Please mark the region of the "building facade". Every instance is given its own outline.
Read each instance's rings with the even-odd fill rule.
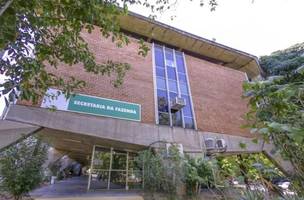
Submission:
[[[86,82],[86,87],[75,91],[75,96],[68,99],[61,95],[55,100],[43,99],[40,105],[33,106],[25,102],[20,102],[10,108],[5,121],[1,122],[0,136],[2,148],[14,142],[24,134],[41,134],[58,151],[91,168],[89,179],[88,189],[114,189],[119,185],[127,189],[139,187],[141,181],[135,177],[139,176],[140,170],[134,168],[133,158],[137,151],[150,147],[156,147],[164,143],[178,144],[184,152],[200,155],[211,150],[227,153],[262,152],[265,146],[262,142],[255,144],[251,142],[253,136],[248,130],[240,127],[246,123],[244,116],[247,111],[247,101],[242,98],[242,84],[249,79],[253,79],[260,75],[260,68],[256,57],[240,51],[168,26],[132,13],[121,18],[121,27],[131,40],[130,44],[122,48],[118,48],[110,39],[101,38],[99,33],[96,29],[90,34],[83,31],[82,35],[95,55],[97,62],[101,63],[110,60],[130,63],[131,69],[127,72],[122,86],[115,88],[112,83],[115,77],[111,76],[103,76],[85,72],[81,65],[69,66],[61,65],[57,69],[49,68],[50,72],[65,77],[73,76]],[[138,40],[143,38],[149,49],[148,55],[144,57],[138,54]],[[53,105],[57,106],[57,110],[52,112],[46,108]],[[51,88],[46,92],[57,93],[56,88]],[[240,148],[240,143],[246,143],[247,149]],[[126,163],[117,167],[114,163]]]

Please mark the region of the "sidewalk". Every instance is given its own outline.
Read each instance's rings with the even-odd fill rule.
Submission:
[[[71,177],[73,178],[66,179],[58,182],[53,185],[48,185],[37,189],[30,193],[32,197],[36,200],[144,200],[142,196],[138,193],[134,191],[114,190],[106,191],[108,190],[98,191],[91,191],[87,192],[87,177]]]
[[[107,196],[109,197],[104,196],[98,197],[90,197],[86,196],[82,197],[75,197],[59,198],[35,198],[35,200],[144,200],[143,197],[142,197],[138,195],[134,196],[130,196],[126,197],[119,196],[121,197],[113,197]]]

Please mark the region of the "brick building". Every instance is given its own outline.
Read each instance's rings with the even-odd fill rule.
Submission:
[[[133,178],[138,171],[130,168],[132,159],[136,152],[149,146],[158,146],[164,143],[176,143],[184,152],[200,155],[209,151],[218,151],[225,153],[262,152],[264,146],[262,142],[257,144],[251,143],[252,137],[248,130],[240,127],[245,124],[244,115],[247,111],[247,102],[242,97],[242,84],[249,79],[254,79],[260,75],[260,68],[256,57],[252,55],[188,33],[132,13],[120,19],[123,31],[127,33],[131,42],[127,47],[119,48],[108,39],[101,39],[97,29],[91,33],[82,33],[84,38],[88,43],[98,62],[110,60],[129,63],[132,67],[125,76],[123,85],[115,89],[112,83],[113,77],[97,75],[86,73],[81,65],[69,66],[61,66],[57,69],[48,69],[54,73],[63,76],[73,76],[87,82],[86,87],[75,92],[75,96],[68,99],[61,95],[56,99],[51,101],[46,99],[41,102],[41,106],[26,105],[21,102],[11,107],[0,128],[1,148],[18,139],[21,133],[31,134],[35,133],[41,135],[49,141],[56,150],[83,164],[91,167],[91,171],[88,188],[107,189],[112,189],[119,185],[126,189],[135,188],[137,182],[131,178],[130,172]],[[143,38],[150,49],[146,58],[138,54],[138,41]],[[111,176],[116,173],[125,178],[126,182],[113,183]],[[126,164],[116,169],[113,164],[116,160],[124,160]],[[51,112],[46,108],[53,105],[57,107],[56,111]],[[241,142],[247,144],[247,148],[242,150],[239,146]],[[95,158],[96,156],[107,157],[107,161]],[[55,88],[49,88],[48,93],[57,92]],[[104,180],[96,177],[106,177],[102,184],[98,182]]]

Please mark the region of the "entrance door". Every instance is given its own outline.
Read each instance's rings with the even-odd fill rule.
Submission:
[[[113,148],[112,153],[112,160],[110,174],[110,181],[109,189],[127,189],[127,169],[127,152],[115,150]]]
[[[135,161],[136,154],[126,151],[122,151],[111,148],[106,148],[102,147],[94,146],[92,157],[89,179],[88,186],[88,190],[107,189],[107,190],[112,189],[142,189],[142,171]]]
[[[104,148],[100,147],[94,147],[91,164],[90,172],[89,176],[88,189],[94,189],[92,190],[101,189],[108,189],[111,160],[111,149]]]

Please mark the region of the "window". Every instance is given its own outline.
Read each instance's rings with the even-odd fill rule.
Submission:
[[[187,74],[184,57],[183,53],[170,48],[154,44],[154,62],[156,86],[157,101],[158,123],[161,125],[165,125],[181,127],[192,129],[196,128],[195,127],[195,122],[193,112],[192,101],[187,78]],[[186,106],[179,111],[171,110],[171,103],[176,97],[180,97],[184,98],[186,102]]]

